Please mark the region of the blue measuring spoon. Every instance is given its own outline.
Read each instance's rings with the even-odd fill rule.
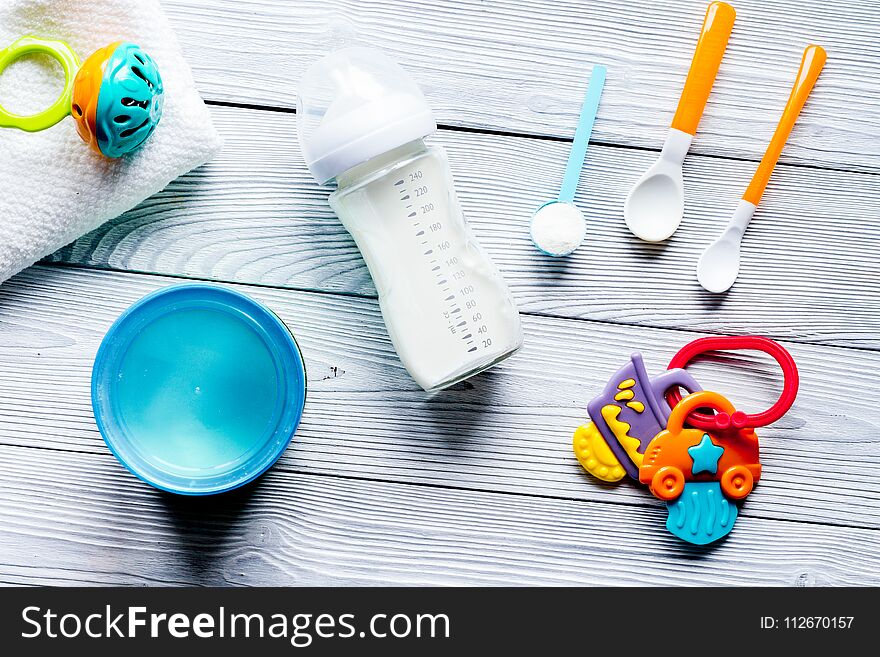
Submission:
[[[584,100],[560,191],[558,198],[541,205],[532,215],[530,229],[532,241],[539,250],[550,256],[564,256],[573,252],[582,243],[586,230],[586,223],[583,213],[573,202],[606,77],[607,69],[600,64],[593,67],[587,91]]]

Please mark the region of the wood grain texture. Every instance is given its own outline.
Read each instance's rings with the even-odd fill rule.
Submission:
[[[589,228],[585,244],[565,260],[541,256],[528,239],[528,219],[535,208],[557,194],[570,145],[546,140],[441,131],[433,141],[448,148],[463,207],[477,234],[505,275],[523,312],[724,333],[759,333],[792,340],[872,348],[880,348],[880,176],[780,165],[744,240],[741,272],[735,287],[725,295],[713,295],[700,289],[694,272],[700,252],[722,231],[752,173],[754,164],[693,155],[685,165],[686,210],[681,228],[666,245],[646,244],[632,237],[622,221],[622,206],[627,191],[654,157],[650,152],[592,145],[576,201],[585,212]],[[214,108],[214,119],[227,140],[224,150],[213,162],[173,183],[163,192],[56,254],[54,260],[103,267],[372,296],[376,293],[357,248],[326,203],[327,190],[313,183],[301,159],[294,115],[234,108]]]
[[[674,352],[694,337],[693,333],[526,316],[524,350],[493,370],[432,397],[417,388],[394,355],[374,300],[252,287],[241,289],[266,303],[290,326],[302,348],[310,385],[304,417],[293,444],[276,467],[283,470],[633,505],[653,505],[647,492],[627,482],[617,486],[604,486],[584,474],[570,450],[571,432],[585,420],[584,407],[635,349],[643,351],[650,372],[661,372]],[[104,454],[106,450],[92,418],[89,384],[92,361],[104,333],[122,310],[142,295],[173,281],[166,278],[58,268],[33,268],[0,287],[0,444]],[[760,432],[765,476],[743,508],[742,515],[880,528],[880,484],[871,465],[880,459],[880,427],[875,413],[880,404],[876,383],[880,353],[795,344],[788,345],[799,365],[802,381],[797,403],[782,421]],[[737,355],[698,364],[693,370],[705,387],[722,391],[740,408],[757,411],[768,406],[776,398],[779,375],[772,360]]]
[[[293,108],[299,79],[307,66],[329,50],[348,45],[376,46],[404,64],[425,90],[441,124],[568,137],[572,136],[588,72],[595,62],[608,65],[608,79],[594,136],[598,141],[659,149],[675,110],[705,12],[705,0],[654,0],[625,4],[608,0],[518,0],[435,2],[425,0],[163,0],[203,94],[207,99]],[[736,25],[693,147],[694,152],[760,159],[786,101],[805,45],[818,42],[828,50],[829,60],[782,156],[784,161],[877,171],[880,164],[880,109],[875,81],[880,75],[880,53],[873,47],[880,29],[880,17],[871,4],[856,0],[823,2],[738,0]]]
[[[0,480],[0,584],[293,585],[493,585],[646,584],[877,585],[876,555],[880,550],[880,534],[874,531],[741,517],[733,534],[711,549],[698,549],[675,539],[662,528],[665,513],[658,505],[642,508],[350,480],[272,470],[255,485],[222,498],[184,499],[151,490],[120,469],[110,455],[77,454],[2,446]]]
[[[683,225],[669,245],[644,245],[627,234],[620,215],[625,193],[656,155],[675,107],[705,8],[705,0],[650,0],[633,5],[565,0],[433,3],[426,0],[162,0],[208,101],[292,108],[299,77],[308,64],[332,48],[355,43],[383,47],[419,80],[445,128],[432,141],[448,147],[462,202],[478,237],[501,267],[523,311],[526,345],[520,353],[491,371],[431,397],[416,387],[391,349],[364,261],[303,166],[293,112],[226,107],[211,110],[227,142],[222,155],[129,212],[0,287],[0,584],[674,584],[880,585],[880,482],[874,473],[880,456],[877,377],[880,358],[880,105],[877,101],[879,15],[866,3],[739,0],[733,37],[685,169],[686,207]],[[159,493],[128,474],[107,451],[92,417],[89,383],[93,358],[105,331],[124,308],[151,290],[187,278],[229,281],[274,309],[296,334],[308,368],[309,390],[303,422],[283,459],[252,487],[219,498],[192,500]],[[765,333],[787,341],[802,373],[799,400],[782,421],[760,432],[765,471],[730,537],[707,550],[688,546],[665,532],[662,505],[635,484],[603,485],[587,477],[570,452],[570,432],[585,419],[584,406],[633,350],[643,351],[649,371],[660,372],[675,351],[703,331]],[[693,273],[699,253],[721,230],[746,185],[781,112],[804,44],[825,45],[830,57],[745,239],[743,266],[738,284],[722,299],[701,292]],[[557,193],[588,71],[593,62],[609,65],[609,80],[577,200],[589,218],[585,246],[565,261],[543,259],[528,242],[527,221],[534,208]],[[750,354],[704,359],[692,369],[698,379],[748,411],[767,407],[778,395],[776,364]]]

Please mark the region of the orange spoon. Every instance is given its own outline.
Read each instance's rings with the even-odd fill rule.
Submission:
[[[738,274],[740,261],[740,243],[745,230],[754,213],[784,146],[801,111],[827,59],[826,51],[819,45],[808,45],[804,52],[800,67],[789,98],[774,134],[759,165],[728,226],[719,238],[705,250],[698,263],[697,278],[702,287],[711,292],[719,293],[728,290],[734,283]]]
[[[683,192],[682,164],[695,134],[717,74],[734,22],[736,13],[733,7],[723,2],[712,2],[708,7],[700,35],[675,115],[659,158],[639,180],[629,193],[624,206],[624,219],[629,230],[643,241],[656,242],[665,240],[674,233],[681,221],[684,207]]]

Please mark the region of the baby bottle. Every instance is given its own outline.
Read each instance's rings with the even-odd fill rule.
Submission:
[[[374,281],[390,338],[404,366],[419,385],[429,391],[444,388],[486,369],[515,353],[523,341],[519,315],[503,278],[473,236],[459,207],[445,149],[426,145],[422,139],[438,129],[429,106],[419,88],[400,67],[378,51],[366,48],[350,48],[334,52],[309,68],[301,82],[297,108],[300,140],[306,163],[315,178],[321,185],[335,179],[338,187],[328,201],[358,245]]]

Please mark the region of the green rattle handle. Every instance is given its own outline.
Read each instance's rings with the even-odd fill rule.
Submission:
[[[71,110],[71,99],[75,77],[80,64],[78,57],[70,47],[62,41],[41,39],[31,36],[25,36],[16,41],[8,47],[0,51],[0,74],[10,65],[21,57],[31,54],[46,54],[57,60],[64,70],[65,80],[63,91],[57,100],[46,110],[30,116],[21,116],[10,113],[0,105],[0,127],[11,127],[30,132],[36,132],[52,127],[68,115]]]

